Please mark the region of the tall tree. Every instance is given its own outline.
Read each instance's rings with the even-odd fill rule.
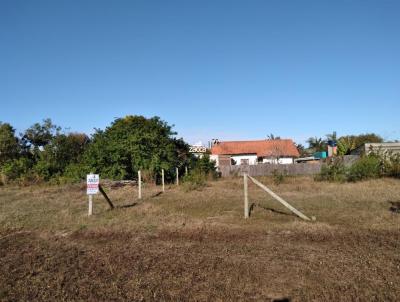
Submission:
[[[26,130],[23,136],[23,140],[27,142],[27,144],[36,148],[40,147],[44,147],[45,145],[49,144],[53,137],[60,133],[61,127],[53,124],[51,119],[49,118],[43,120],[42,124],[36,123]]]
[[[300,157],[303,157],[308,155],[306,148],[301,144],[299,144],[295,143],[295,145],[300,155]]]
[[[308,139],[307,142],[309,145],[309,149],[314,152],[326,151],[326,141],[321,138],[316,137],[312,137]]]
[[[338,139],[338,154],[341,155],[348,155],[354,150],[363,145],[367,143],[379,143],[383,142],[383,138],[378,135],[374,133],[367,133],[365,134],[355,135],[351,135],[343,136]]]
[[[275,136],[274,134],[270,133],[271,134],[267,135],[267,140],[278,140],[282,138],[279,136]]]
[[[330,134],[327,134],[326,137],[328,142],[329,140],[332,141],[337,141],[338,137],[337,139],[337,133],[338,132],[334,131]]]
[[[47,179],[55,175],[60,175],[64,173],[67,166],[71,164],[75,164],[81,161],[81,158],[90,139],[84,134],[78,133],[71,133],[69,134],[56,134],[49,143],[44,146],[42,151],[38,155],[38,159],[34,169],[42,178]]]
[[[175,167],[182,166],[188,155],[188,145],[181,140],[175,138],[176,132],[172,131],[172,127],[158,117],[154,117],[148,119],[142,116],[125,116],[127,117],[117,119],[108,127],[103,131],[98,129],[93,136],[92,141],[85,154],[86,163],[95,171],[100,173],[106,177],[117,179],[129,179],[136,178],[138,169],[147,170],[155,176],[164,168],[167,177],[172,177]]]
[[[8,161],[16,158],[17,157],[20,150],[19,140],[18,139],[15,135],[15,129],[9,124],[0,122],[0,165],[1,165]]]

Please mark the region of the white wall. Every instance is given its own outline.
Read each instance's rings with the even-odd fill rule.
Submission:
[[[250,154],[248,155],[237,155],[231,156],[231,160],[232,159],[236,161],[236,165],[241,165],[241,159],[248,159],[249,163],[249,165],[257,165],[258,163],[257,159],[257,155],[254,155]],[[292,164],[294,163],[293,158],[288,157],[286,158],[279,158],[278,160],[271,158],[263,158],[263,163],[278,164]],[[216,163],[216,167],[220,166],[219,165],[219,159],[218,155],[210,155],[210,160],[214,160]]]
[[[263,158],[263,163],[278,164],[293,164],[293,158],[287,157],[289,158],[280,158],[277,160],[278,159],[268,158]]]
[[[241,163],[241,159],[248,159],[249,163],[249,165],[256,165],[257,163],[257,155],[233,155],[235,156],[231,156],[231,160],[232,159],[236,161],[236,165],[240,165]]]
[[[210,157],[210,161],[214,161],[216,162],[215,165],[217,168],[219,165],[219,156],[217,155],[212,155],[211,153]]]

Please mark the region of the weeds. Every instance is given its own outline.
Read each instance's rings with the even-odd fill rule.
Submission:
[[[275,185],[277,185],[282,184],[285,180],[287,176],[287,172],[286,171],[282,172],[278,171],[276,168],[273,172],[273,178]]]
[[[315,180],[320,181],[328,181],[343,182],[347,180],[347,170],[343,162],[343,159],[339,157],[335,158],[333,158],[328,164],[323,166],[321,170],[320,174],[316,175]]]
[[[200,190],[207,185],[207,176],[205,173],[198,171],[194,171],[189,174],[184,176],[183,178],[183,182],[182,187],[185,192],[187,192],[195,190]]]
[[[323,166],[320,173],[314,179],[318,181],[326,181],[343,182],[347,181],[352,182],[370,179],[375,179],[383,177],[389,177],[400,178],[400,154],[386,153],[376,152],[362,157],[349,167],[345,166],[341,157],[334,158],[330,160],[327,165]]]

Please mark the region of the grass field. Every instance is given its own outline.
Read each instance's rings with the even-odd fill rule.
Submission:
[[[87,218],[87,198],[84,185],[14,187],[0,186],[0,301],[397,301],[400,296],[400,214],[389,211],[390,202],[400,202],[400,180],[387,179],[344,184],[316,182],[306,177],[287,178],[281,185],[275,185],[270,177],[258,179],[308,216],[316,216],[316,222],[303,222],[254,185],[249,186],[250,203],[255,203],[249,220],[243,219],[243,182],[241,178],[217,180],[199,191],[187,192],[172,185],[161,195],[159,187],[148,185],[143,189],[144,199],[137,201],[137,188],[129,186],[106,190],[117,207],[111,211],[101,196],[96,196],[94,202],[94,215]]]

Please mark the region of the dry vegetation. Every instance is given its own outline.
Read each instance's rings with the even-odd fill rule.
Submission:
[[[0,187],[0,301],[69,301],[73,300],[90,301],[279,301],[396,301],[400,295],[400,214],[390,211],[391,203],[400,201],[400,180],[387,179],[343,184],[316,182],[309,178],[288,178],[278,187],[269,177],[260,180],[307,215],[318,217],[316,222],[303,222],[291,214],[254,185],[250,185],[250,201],[255,204],[249,220],[243,220],[242,179],[236,178],[212,182],[200,191],[187,192],[171,185],[164,194],[158,194],[161,187],[147,186],[144,190],[144,199],[138,202],[136,188],[129,186],[107,190],[117,209],[110,211],[100,195],[95,197],[94,216],[87,217],[87,201],[84,185],[15,187],[9,186]]]

